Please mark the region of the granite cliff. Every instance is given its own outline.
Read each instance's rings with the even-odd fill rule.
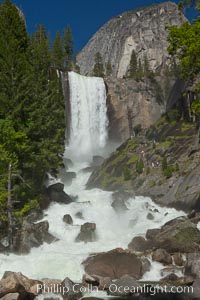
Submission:
[[[175,3],[169,2],[159,4],[124,13],[110,20],[102,27],[99,30],[77,56],[77,62],[80,67],[81,74],[91,76],[93,72],[95,53],[100,52],[105,67],[107,63],[111,63],[112,71],[110,76],[105,77],[105,81],[107,86],[108,104],[108,109],[110,125],[110,139],[121,142],[125,141],[129,137],[133,134],[133,128],[140,124],[143,128],[147,128],[159,119],[166,110],[167,100],[172,89],[177,79],[177,75],[172,72],[169,75],[169,71],[171,64],[171,59],[167,51],[168,44],[167,39],[168,33],[167,26],[179,26],[187,20],[180,11]],[[139,80],[129,79],[126,77],[130,66],[131,56],[134,49],[137,59],[144,65],[146,60],[152,73],[154,76],[153,80],[145,76]]]
[[[167,42],[167,37],[168,33],[167,26],[179,26],[187,20],[182,13],[178,10],[177,4],[170,2],[165,2],[158,5],[154,5],[136,10],[127,12],[113,18],[97,31],[80,53],[77,55],[77,62],[80,67],[81,74],[86,75],[92,75],[92,72],[94,64],[94,57],[97,52],[100,52],[103,58],[104,63],[110,62],[112,67],[112,76],[122,78],[125,76],[129,67],[131,56],[133,49],[136,53],[138,58],[143,61],[145,56],[146,56],[153,71],[162,71],[166,64],[170,64],[170,58],[167,52],[168,43]]]

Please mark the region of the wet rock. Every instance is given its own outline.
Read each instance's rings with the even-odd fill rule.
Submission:
[[[102,165],[103,161],[104,163],[104,158],[101,156],[93,156],[92,166],[95,167],[93,166],[97,167],[101,165]]]
[[[147,215],[147,219],[150,220],[154,220],[154,217],[152,213],[148,213]]]
[[[123,297],[124,296],[128,296],[134,293],[134,291],[133,293],[134,288],[139,288],[140,286],[134,278],[128,275],[127,275],[122,276],[122,277],[111,284],[108,291],[108,295],[113,296]]]
[[[173,253],[173,257],[172,255],[175,265],[179,266],[183,266],[184,265],[184,261],[183,257],[181,253],[175,253],[174,255]]]
[[[136,279],[140,279],[143,275],[142,263],[141,259],[134,254],[126,251],[122,249],[115,249],[105,253],[101,253],[94,256],[90,257],[83,263],[85,268],[85,272],[91,276],[95,276],[108,277],[112,279],[118,279],[125,275],[128,275]]]
[[[161,276],[164,277],[165,277],[171,274],[179,274],[180,270],[181,269],[174,266],[170,266],[168,267],[167,267],[161,270]]]
[[[148,230],[147,230],[146,234],[146,238],[152,240],[150,239],[155,239],[156,237],[156,235],[160,233],[160,229],[150,229]]]
[[[56,238],[48,232],[49,226],[49,225],[48,221],[44,221],[39,223],[33,224],[31,224],[25,221],[22,226],[22,229],[18,231],[18,232],[14,239],[14,249],[17,253],[24,254],[28,254],[30,251],[32,247],[38,247],[42,245],[45,242],[49,244],[57,240],[57,238]]]
[[[16,293],[20,295],[20,300],[33,299],[34,299],[37,294],[34,290],[33,287],[42,282],[35,280],[33,280],[29,279],[21,273],[7,272],[6,272],[3,277],[3,278],[0,282],[0,298],[10,294],[14,294]],[[17,296],[16,294],[15,297]]]
[[[63,296],[63,300],[73,300],[80,299],[82,297],[82,293],[80,292],[78,292],[78,288],[77,285],[75,289],[75,283],[72,281],[67,277],[68,278],[66,278],[62,281],[61,286],[64,290],[64,287],[67,292],[62,295]]]
[[[71,159],[65,158],[63,158],[64,166],[65,164],[65,169],[68,170],[68,169],[73,167],[73,163]]]
[[[82,241],[86,243],[89,242],[93,242],[97,240],[96,231],[96,224],[94,223],[86,223],[81,226],[80,232],[75,241],[78,242],[82,242]]]
[[[83,282],[87,284],[91,284],[93,286],[97,286],[99,290],[107,290],[112,282],[113,281],[109,278],[111,277],[104,277],[96,275],[91,276],[87,274],[84,274],[83,278]]]
[[[143,274],[150,271],[151,267],[151,264],[148,258],[144,257],[141,258],[142,264],[142,270]]]
[[[73,202],[69,195],[67,195],[64,191],[64,184],[58,182],[54,184],[49,186],[47,189],[47,195],[49,199],[49,203],[52,202],[56,202],[65,204],[69,204],[69,203]]]
[[[67,214],[63,216],[63,221],[67,224],[72,225],[73,224],[73,220],[71,216],[72,215]]]
[[[135,251],[142,252],[146,251],[146,250],[150,249],[150,246],[145,238],[141,236],[137,236],[139,237],[134,237],[132,241],[131,242],[130,244],[129,242],[128,248]]]
[[[158,231],[156,231],[156,236],[150,234],[153,232],[148,232],[147,236],[152,238],[147,239],[152,248],[165,249],[169,253],[173,253],[177,252],[186,253],[192,252],[199,251],[200,247],[199,248],[200,238],[200,231],[198,230],[196,225],[186,218],[182,217],[183,218],[178,218],[168,222]]]
[[[116,199],[116,201],[115,199],[111,205],[117,213],[121,213],[127,211],[128,209],[126,205],[124,200],[122,200]]]
[[[195,252],[197,253],[189,253],[187,256],[185,268],[185,275],[191,275],[195,278],[200,279],[200,252]]]
[[[166,265],[168,265],[172,264],[172,258],[168,252],[167,254],[167,251],[163,249],[158,249],[154,252],[153,253],[152,257],[153,261],[156,261]]]
[[[80,219],[84,220],[83,213],[82,212],[78,212],[75,214],[75,218],[76,217]]]
[[[93,172],[96,168],[95,166],[92,166],[84,168],[81,170],[83,173],[89,173]]]
[[[177,281],[179,277],[175,274],[173,273],[170,274],[161,279],[161,281],[171,282],[176,281]]]
[[[77,175],[76,174],[75,172],[65,172],[62,176],[62,180],[65,184],[69,186],[70,185],[72,184],[73,179],[75,179]]]
[[[136,197],[135,196],[135,195],[133,191],[128,191],[125,190],[121,191],[117,191],[112,194],[113,201],[114,200],[127,201],[128,199]]]

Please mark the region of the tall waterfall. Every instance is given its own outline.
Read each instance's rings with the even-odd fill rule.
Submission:
[[[104,82],[102,78],[94,77],[88,77],[80,75],[74,72],[69,72],[70,100],[70,116],[71,120],[70,125],[70,134],[69,147],[71,151],[76,157],[76,159],[89,159],[94,155],[99,153],[105,146],[107,141],[108,133],[108,123],[106,101],[106,91]]]

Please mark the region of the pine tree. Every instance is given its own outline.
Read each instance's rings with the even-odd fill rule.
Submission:
[[[102,57],[100,53],[98,51],[95,55],[94,61],[95,63],[93,69],[93,76],[98,77],[104,77],[104,69]]]
[[[110,61],[106,63],[106,76],[110,76],[112,73],[112,67]]]
[[[69,25],[68,25],[65,30],[64,33],[64,52],[65,60],[64,65],[66,69],[66,70],[70,71],[72,67],[73,63],[74,45],[73,37],[71,29]]]
[[[137,57],[135,52],[133,49],[131,57],[130,64],[128,72],[128,78],[131,78],[136,79],[137,77],[138,65],[137,61]]]
[[[62,69],[64,64],[64,56],[63,49],[62,38],[59,31],[56,34],[56,35],[53,45],[53,63],[54,67],[59,68],[57,69]]]

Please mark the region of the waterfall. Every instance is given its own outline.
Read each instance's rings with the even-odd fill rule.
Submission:
[[[90,159],[93,155],[97,154],[101,154],[101,150],[105,147],[107,141],[108,133],[108,123],[106,101],[106,90],[104,82],[102,78],[94,77],[88,77],[80,75],[74,72],[68,72],[69,79],[70,95],[70,131],[69,148],[71,152],[76,159],[82,160],[86,160]]]

